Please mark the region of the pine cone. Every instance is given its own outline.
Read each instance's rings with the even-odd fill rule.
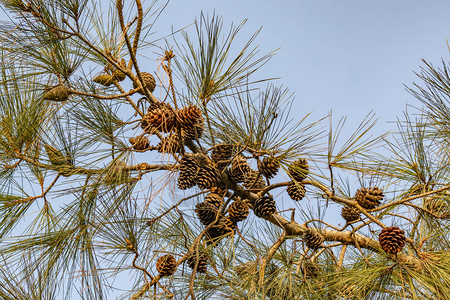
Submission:
[[[223,143],[216,145],[213,149],[211,155],[211,160],[216,164],[221,161],[228,160],[231,158],[233,150],[233,145],[228,144],[224,143]]]
[[[108,74],[101,74],[92,79],[93,81],[94,82],[100,84],[104,86],[110,86],[114,81],[114,77]]]
[[[188,266],[192,269],[194,269],[197,263],[197,265],[196,272],[201,273],[206,273],[208,257],[207,257],[206,253],[201,253],[193,252],[188,255],[187,260]]]
[[[157,148],[158,152],[163,153],[178,153],[182,149],[183,145],[177,133],[173,133],[161,139],[157,146]]]
[[[313,229],[309,228],[304,232],[303,237],[303,241],[305,242],[306,246],[312,249],[316,249],[320,247],[320,246],[324,241],[325,240],[323,236],[320,233]]]
[[[230,220],[234,222],[235,223],[246,219],[249,213],[249,207],[245,201],[240,200],[236,201],[235,201],[229,206],[228,211]]]
[[[144,150],[148,148],[150,146],[148,138],[146,136],[140,135],[141,136],[133,137],[129,138],[129,141],[132,145],[133,149],[138,150]]]
[[[276,212],[276,207],[275,202],[272,197],[266,196],[262,196],[264,197],[261,197],[256,200],[253,208],[255,215],[261,218],[269,217],[271,215]]]
[[[195,207],[195,212],[200,221],[204,226],[208,226],[210,224],[215,220],[218,213],[218,208],[214,205],[210,203],[206,202],[199,202]]]
[[[155,89],[156,85],[155,77],[154,79],[153,75],[147,72],[142,72],[140,73],[143,80],[143,84],[144,88],[147,88],[152,94]],[[139,87],[137,85],[134,81],[133,83],[133,88],[135,89]],[[138,92],[139,94],[144,95],[146,94],[140,89]],[[136,80],[140,80],[139,79],[136,75]]]
[[[405,245],[405,238],[404,231],[401,229],[397,227],[385,227],[387,228],[383,228],[379,236],[379,242],[384,252],[391,254],[395,254],[401,251],[401,250]]]
[[[177,111],[177,119],[181,127],[181,128],[188,129],[192,128],[195,125],[199,123],[199,122],[202,118],[202,112],[198,107],[194,105],[189,105],[191,106],[184,107],[181,109]]]
[[[262,176],[256,171],[252,169],[248,169],[250,170],[246,173],[245,179],[243,185],[246,189],[249,189],[255,192],[256,192],[265,188],[266,186],[265,182]]]
[[[43,99],[46,100],[58,102],[62,102],[67,100],[69,95],[68,88],[63,85],[59,85],[52,88],[44,94]]]
[[[197,182],[198,187],[201,189],[209,189],[218,185],[219,184],[221,179],[218,171],[214,166],[210,165],[206,165],[200,169],[198,173]]]
[[[258,168],[262,175],[269,179],[275,176],[279,169],[280,165],[280,163],[278,159],[271,157],[266,157],[259,161],[258,162]]]
[[[178,189],[184,190],[193,187],[196,183],[197,179],[197,175],[199,171],[199,166],[197,160],[194,156],[190,155],[186,155],[182,157],[179,168]]]
[[[177,262],[173,256],[169,254],[162,256],[158,258],[156,265],[157,270],[161,276],[169,276],[174,274],[177,269]]]
[[[305,187],[303,183],[299,182],[292,181],[288,186],[287,188],[287,192],[291,199],[298,201],[302,200],[305,196],[306,191]]]
[[[206,237],[206,242],[209,244],[214,243],[219,241],[226,235],[234,232],[235,225],[234,224],[228,217],[221,217],[221,218],[216,224],[212,225],[205,235]]]
[[[308,163],[306,159],[298,159],[290,165],[289,164],[288,171],[288,175],[293,179],[297,181],[301,181],[305,179],[307,176],[309,172],[309,167]]]
[[[302,271],[306,279],[307,278],[308,279],[316,277],[320,275],[321,270],[319,266],[315,263],[309,260],[305,260],[302,265]]]
[[[384,196],[382,190],[377,187],[372,187],[374,188],[362,188],[358,189],[355,195],[355,198],[358,203],[362,207],[366,209],[372,209],[380,205],[382,200]]]
[[[60,165],[58,166],[65,165],[73,165],[73,163],[70,159],[70,158],[64,155],[61,151],[50,145],[46,144],[44,144],[44,146],[50,161],[52,165]]]
[[[356,208],[349,206],[343,206],[341,210],[341,215],[344,220],[346,220],[346,222],[352,222],[358,220],[360,217],[360,213]]]
[[[184,138],[190,140],[198,140],[202,136],[204,129],[204,121],[202,117],[201,117],[198,122],[198,123],[193,126],[189,128],[181,128],[181,133]]]
[[[159,104],[161,105],[156,105],[150,108],[144,116],[141,121],[141,128],[147,133],[151,134],[155,130],[162,132],[171,132],[175,124],[176,119],[175,114],[169,105],[163,104]]]
[[[224,201],[224,199],[222,195],[218,193],[212,192],[210,193],[208,193],[205,198],[205,202],[209,203],[213,205],[219,209],[223,205]]]
[[[126,78],[126,74],[120,70],[111,65],[110,64],[109,68],[111,72],[113,75],[113,79],[117,80],[118,81],[122,81]],[[123,59],[118,63],[122,68],[126,69],[126,63],[125,59]]]
[[[228,173],[230,179],[235,182],[237,183],[244,182],[246,173],[250,170],[249,164],[247,162],[244,156],[240,155],[238,155],[233,158],[230,169]]]
[[[442,218],[446,218],[450,217],[450,207],[449,203],[444,199],[446,198],[436,198],[434,199],[430,197],[431,198],[426,198],[424,202],[425,202],[424,208],[428,210],[437,215],[441,216]]]

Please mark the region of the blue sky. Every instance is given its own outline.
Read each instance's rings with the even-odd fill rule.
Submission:
[[[450,20],[448,16],[450,2],[446,1],[271,1],[239,1],[235,0],[217,1],[194,0],[189,2],[179,1],[172,1],[157,22],[155,29],[168,30],[170,24],[177,28],[187,25],[202,12],[215,12],[224,18],[224,24],[237,23],[246,18],[250,19],[240,35],[244,38],[249,36],[262,25],[263,29],[257,41],[264,53],[281,47],[273,59],[261,71],[261,75],[281,77],[278,83],[289,88],[296,96],[296,110],[303,112],[311,112],[317,117],[325,115],[331,108],[335,119],[343,115],[348,115],[350,122],[357,122],[372,109],[380,119],[379,126],[380,130],[394,129],[394,125],[385,123],[401,115],[407,104],[421,105],[405,91],[403,84],[409,85],[413,81],[419,81],[412,71],[419,71],[422,57],[438,65],[442,56],[447,61],[449,57],[446,39],[449,33]]]

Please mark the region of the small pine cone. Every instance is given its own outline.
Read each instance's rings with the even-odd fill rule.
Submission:
[[[429,197],[431,198],[426,198],[424,202],[424,208],[428,210],[437,215],[441,216],[442,218],[446,218],[450,217],[450,208],[449,203],[444,199],[446,198],[433,198]]]
[[[175,124],[176,119],[175,114],[169,105],[162,104],[153,108],[149,108],[148,112],[144,116],[141,121],[141,128],[147,133],[154,133],[151,131],[156,130],[162,132],[171,132]]]
[[[126,74],[120,70],[116,68],[112,67],[110,67],[111,72],[112,70],[113,78],[118,81],[122,81],[126,78]],[[126,63],[125,59],[122,59],[118,64],[123,68],[125,69],[126,67]]]
[[[223,143],[216,145],[213,149],[211,155],[211,160],[216,164],[221,161],[228,160],[231,158],[233,149],[233,145],[228,144],[224,143]]]
[[[288,186],[287,188],[287,192],[291,199],[298,201],[302,200],[305,196],[306,191],[305,187],[303,183],[299,182],[292,181]]]
[[[377,187],[372,187],[374,188],[362,188],[358,189],[355,195],[355,198],[358,203],[362,207],[366,209],[372,209],[380,205],[382,200],[384,196],[382,190]]]
[[[197,159],[193,156],[189,155],[186,155],[182,157],[179,168],[178,189],[184,190],[192,187],[196,184],[198,171],[199,171],[199,167]]]
[[[347,222],[350,222],[358,220],[360,217],[360,213],[356,208],[349,206],[343,206],[341,210],[341,215],[343,219]]]
[[[320,246],[324,241],[325,240],[323,236],[320,233],[313,229],[309,228],[304,232],[303,237],[303,241],[305,242],[306,246],[312,249],[316,249],[320,247]]]
[[[280,163],[278,159],[271,157],[266,157],[259,161],[258,162],[258,168],[262,175],[269,179],[275,176],[279,169],[280,165]]]
[[[63,85],[59,85],[54,87],[49,90],[44,94],[43,99],[46,100],[58,102],[62,102],[67,100],[69,95],[68,88]]]
[[[104,86],[110,86],[114,81],[114,77],[108,74],[101,74],[92,79],[93,81],[94,82],[100,84]]]
[[[133,137],[129,138],[129,141],[132,145],[133,149],[138,150],[144,150],[148,148],[150,146],[148,138],[146,136],[140,135],[141,136]]]
[[[316,277],[320,275],[321,270],[319,266],[315,263],[309,260],[305,260],[302,265],[302,271],[306,279],[307,278],[308,279]]]
[[[59,150],[52,146],[47,144],[44,144],[44,146],[50,161],[52,165],[73,165],[73,162]]]
[[[191,128],[195,125],[199,123],[199,122],[202,118],[202,112],[198,107],[194,105],[190,105],[190,106],[183,107],[183,108],[177,111],[177,120],[182,128],[186,129],[190,129]]]
[[[383,228],[379,236],[379,242],[384,252],[391,254],[395,254],[401,251],[401,250],[405,245],[405,238],[404,231],[401,229],[395,226],[391,227]]]
[[[218,208],[212,204],[207,202],[199,202],[195,207],[195,212],[200,221],[204,226],[208,226],[210,224],[215,220],[218,213]]]
[[[233,158],[228,174],[231,180],[237,183],[244,182],[246,173],[250,170],[250,167],[244,156],[240,155],[238,155]]]
[[[221,178],[220,179],[220,174],[216,168],[214,166],[210,165],[206,165],[200,169],[198,173],[197,182],[198,187],[201,189],[209,189],[218,186],[220,182]]]
[[[240,201],[235,201],[230,205],[228,210],[229,214],[229,218],[235,223],[246,219],[249,213],[249,207],[245,201],[239,200]]]
[[[207,240],[207,243],[213,243],[218,241],[224,236],[231,233],[234,233],[235,224],[227,217],[222,217],[216,224],[212,225],[205,235]]]
[[[155,89],[156,83],[155,79],[152,74],[151,74],[147,72],[142,72],[140,73],[143,80],[143,86],[148,89],[152,94]],[[137,85],[134,81],[133,83],[133,88],[135,89],[139,87]],[[142,90],[139,90],[138,93],[142,95],[146,95],[145,94]],[[140,80],[139,79],[136,75],[136,80]]]
[[[174,133],[171,134],[161,139],[157,146],[157,148],[158,152],[163,153],[179,153],[183,146],[183,144],[180,140],[178,134]]]
[[[262,176],[256,171],[252,169],[248,169],[250,170],[246,173],[245,179],[243,183],[243,186],[247,189],[249,189],[256,192],[257,191],[265,188],[266,186],[265,182]]]
[[[181,133],[184,138],[190,140],[198,140],[202,135],[204,131],[204,122],[203,118],[201,118],[198,123],[191,127],[186,129],[185,128],[181,128]]]
[[[161,276],[169,276],[174,274],[177,269],[177,262],[173,256],[169,254],[162,256],[158,258],[156,265],[157,270]]]
[[[276,212],[276,207],[275,202],[272,197],[266,196],[264,196],[259,198],[255,201],[253,209],[256,216],[257,216],[261,218],[269,217],[271,215]]]
[[[307,176],[309,172],[309,167],[308,163],[306,159],[299,159],[294,162],[288,167],[288,175],[293,179],[297,181],[301,181],[305,179]]]
[[[205,202],[209,203],[213,205],[217,208],[219,208],[223,205],[224,201],[224,199],[222,195],[218,193],[212,192],[210,193],[208,193],[205,198]]]
[[[207,257],[206,253],[199,253],[193,252],[188,255],[187,260],[188,266],[192,269],[194,269],[197,263],[197,265],[196,272],[201,273],[206,273],[208,257]]]

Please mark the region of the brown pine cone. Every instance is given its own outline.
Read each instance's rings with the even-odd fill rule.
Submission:
[[[133,137],[129,138],[129,141],[132,145],[133,149],[138,150],[144,150],[148,148],[150,146],[148,138],[146,136],[140,135],[141,136]]]
[[[228,211],[230,220],[234,222],[235,223],[246,219],[249,213],[249,207],[245,201],[240,200],[236,201],[235,201],[229,206]]]
[[[182,128],[186,129],[190,129],[191,128],[195,125],[199,123],[199,122],[202,118],[202,112],[198,107],[194,105],[192,105],[184,107],[177,111],[177,120]]]
[[[156,265],[157,270],[161,276],[169,276],[174,274],[177,269],[177,262],[173,256],[169,254],[162,256],[158,258]]]
[[[192,187],[196,184],[199,167],[197,159],[194,156],[190,155],[186,155],[182,157],[179,168],[178,189],[184,190]]]
[[[288,175],[293,179],[297,181],[301,181],[305,179],[307,176],[309,172],[309,167],[308,163],[306,159],[299,159],[295,161],[288,167]]]
[[[207,257],[206,253],[201,253],[193,252],[188,255],[187,260],[188,266],[192,269],[194,269],[197,263],[197,265],[196,272],[201,273],[206,273],[207,267],[208,255]]]
[[[269,179],[275,176],[278,171],[280,166],[280,162],[278,159],[271,157],[266,157],[259,161],[258,162],[258,169],[262,175]]]
[[[213,205],[219,209],[223,205],[224,201],[224,197],[220,194],[219,193],[211,192],[212,193],[208,193],[205,198],[205,202],[209,203]]]
[[[243,185],[246,189],[249,189],[255,192],[265,188],[266,186],[265,181],[261,175],[256,171],[252,169],[248,169],[250,170],[246,173],[245,178]]]
[[[197,180],[197,186],[201,189],[209,189],[217,186],[220,182],[221,178],[220,179],[220,174],[216,168],[214,166],[210,165],[205,165],[199,170]]]
[[[405,237],[404,232],[402,229],[392,226],[394,227],[389,227],[383,228],[379,236],[379,242],[381,246],[381,247],[386,253],[393,254],[400,252],[405,245]]]
[[[179,153],[183,146],[183,142],[181,141],[180,140],[179,135],[176,133],[172,133],[167,136],[161,139],[157,146],[157,148],[158,152],[163,153]]]
[[[152,94],[155,89],[156,85],[155,77],[154,79],[153,75],[147,72],[141,72],[141,76],[143,80],[143,84],[142,85],[146,88],[147,88]],[[137,84],[134,81],[133,83],[133,89],[134,89],[138,88]],[[144,95],[146,94],[144,93],[141,88],[138,92],[139,94]],[[136,80],[139,80],[138,76],[136,76]]]
[[[216,164],[221,161],[229,160],[231,158],[233,150],[233,145],[228,144],[224,143],[223,143],[216,145],[213,149],[211,155],[211,160]]]
[[[175,114],[169,105],[164,104],[160,104],[156,105],[150,107],[148,111],[144,116],[141,121],[141,128],[147,133],[151,134],[155,130],[160,132],[164,132],[169,133],[174,127],[176,120]]]
[[[306,246],[312,249],[316,249],[320,247],[320,246],[324,241],[325,240],[323,236],[320,233],[313,229],[309,228],[303,233],[303,241],[305,242]]]
[[[316,277],[320,275],[321,270],[319,266],[315,263],[309,260],[305,260],[302,265],[302,271],[306,279],[307,278],[308,279]]]
[[[233,222],[227,217],[221,217],[219,221],[216,224],[212,225],[205,235],[206,239],[206,242],[209,244],[217,242],[221,240],[225,235],[232,233],[233,235],[235,226]]]
[[[184,138],[190,140],[198,140],[202,135],[204,131],[204,119],[201,117],[198,122],[198,123],[193,126],[189,128],[181,128],[181,133]]]
[[[349,206],[343,206],[341,210],[341,215],[344,220],[346,220],[346,222],[350,222],[358,220],[360,217],[360,213],[356,208]]]
[[[275,202],[272,197],[266,196],[264,196],[259,198],[255,201],[253,209],[256,216],[257,216],[261,218],[269,217],[271,215],[276,212],[276,207]]]
[[[229,178],[236,183],[244,182],[246,173],[250,170],[250,167],[244,156],[240,155],[238,155],[234,157],[232,161],[231,166],[228,172]]]
[[[384,196],[382,190],[377,187],[372,187],[374,188],[362,188],[358,189],[355,195],[355,199],[359,204],[362,207],[366,209],[372,209],[380,205],[382,200]]]
[[[288,186],[287,188],[287,192],[288,194],[293,200],[298,201],[302,200],[305,196],[306,191],[305,187],[303,183],[299,182],[292,181]]]
[[[214,205],[210,203],[206,202],[199,202],[195,207],[195,212],[200,221],[204,226],[208,226],[210,224],[215,220],[218,213],[218,208]]]

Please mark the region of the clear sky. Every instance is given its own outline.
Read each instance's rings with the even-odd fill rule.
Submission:
[[[248,37],[262,25],[263,29],[257,41],[263,52],[281,48],[273,59],[261,71],[261,75],[281,77],[279,83],[296,93],[296,110],[307,112],[313,111],[315,116],[324,116],[331,108],[335,119],[343,115],[349,115],[349,121],[358,121],[372,109],[380,119],[380,129],[387,130],[395,127],[386,123],[401,115],[407,104],[421,105],[405,91],[403,84],[409,85],[413,81],[419,81],[412,71],[419,71],[422,57],[438,65],[441,57],[449,61],[447,44],[446,40],[450,32],[449,1],[418,1],[414,0],[378,1],[335,1],[275,0],[253,1],[222,0],[216,1],[193,0],[191,1],[172,1],[157,22],[155,29],[167,30],[170,23],[176,28],[188,24],[202,12],[215,12],[223,17],[225,25],[233,22],[238,23],[246,18],[250,19],[242,32],[242,37]]]

